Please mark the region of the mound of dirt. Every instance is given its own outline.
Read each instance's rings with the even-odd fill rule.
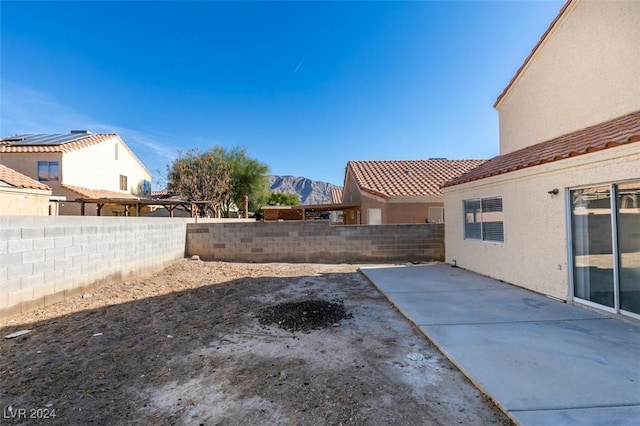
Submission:
[[[315,329],[327,328],[339,323],[340,320],[353,317],[346,313],[343,303],[334,303],[319,299],[291,302],[285,302],[263,309],[258,316],[260,323],[264,325],[275,324],[281,328],[292,332],[297,331],[308,332]]]

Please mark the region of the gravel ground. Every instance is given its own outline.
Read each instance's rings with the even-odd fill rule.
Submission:
[[[511,425],[511,421],[478,391],[474,386],[357,271],[357,265],[228,263],[192,261],[184,259],[154,275],[106,287],[16,318],[0,326],[0,336],[28,328],[31,332],[15,338],[0,340],[0,403],[3,424],[56,424],[263,425],[284,424],[309,425],[327,424],[406,425]]]

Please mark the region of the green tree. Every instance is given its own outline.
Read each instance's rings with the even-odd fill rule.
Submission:
[[[229,187],[222,197],[221,209],[223,217],[228,217],[230,209],[234,205],[241,209],[243,208],[243,196],[246,195],[249,199],[249,211],[255,211],[261,207],[265,202],[268,196],[269,189],[268,182],[269,166],[248,156],[244,148],[237,148],[227,149],[218,146],[213,149],[229,165],[231,172],[231,181]]]
[[[283,193],[271,192],[268,201],[268,205],[272,205],[293,206],[300,205],[300,199],[298,194],[291,194]]]
[[[198,215],[204,216],[210,209],[215,217],[223,202],[224,196],[229,190],[232,180],[232,170],[226,159],[216,148],[201,153],[195,148],[176,158],[167,168],[168,190],[182,199],[189,201],[206,201],[210,203],[205,206],[199,206]]]

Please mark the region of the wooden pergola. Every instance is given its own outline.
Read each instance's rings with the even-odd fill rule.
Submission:
[[[97,209],[97,216],[100,216],[102,208],[106,205],[111,205],[124,207],[125,216],[129,216],[129,210],[135,207],[136,215],[140,217],[140,208],[146,206],[161,206],[167,209],[170,217],[174,217],[174,210],[178,207],[182,207],[194,217],[197,206],[208,206],[216,203],[209,201],[191,201],[170,199],[123,198],[78,198],[74,201],[81,203],[81,215],[85,217],[85,206],[88,204],[95,204]]]
[[[339,211],[343,211],[360,207],[360,203],[346,203],[342,204],[324,204],[308,205],[286,206],[264,206],[263,208],[265,221],[272,220],[307,220],[308,213]]]

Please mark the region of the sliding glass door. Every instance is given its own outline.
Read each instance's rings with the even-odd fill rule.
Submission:
[[[581,299],[601,305],[614,308],[615,293],[614,276],[614,257],[612,247],[612,222],[611,195],[610,186],[583,189],[572,191],[572,223],[574,270],[574,296]]]
[[[618,237],[618,242],[620,261],[619,284],[620,310],[634,314],[640,315],[640,182],[637,183],[623,184],[618,185],[617,209]]]
[[[586,188],[571,191],[571,224],[573,263],[573,297],[613,312],[620,312],[634,316],[640,316],[640,182]]]

